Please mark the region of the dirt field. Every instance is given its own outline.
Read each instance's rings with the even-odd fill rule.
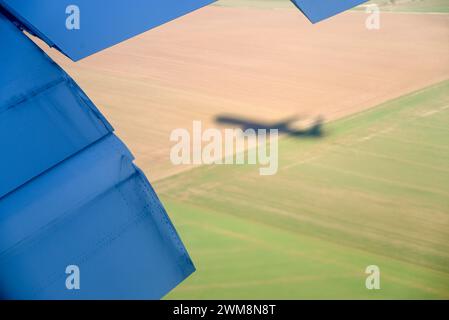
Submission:
[[[193,120],[203,120],[208,126],[215,126],[214,117],[225,113],[249,118],[253,120],[276,121],[294,114],[308,118],[321,115],[328,121],[351,114],[449,77],[449,15],[426,15],[382,13],[381,30],[371,32],[365,28],[366,13],[360,12],[348,12],[317,25],[311,25],[301,13],[293,9],[268,10],[237,8],[209,7],[135,38],[75,64],[54,51],[46,49],[74,78],[104,113],[136,156],[137,162],[153,181],[187,168],[172,166],[169,160],[169,134],[175,127],[191,128]]]

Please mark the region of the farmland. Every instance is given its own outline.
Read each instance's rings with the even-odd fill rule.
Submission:
[[[278,175],[262,178],[254,166],[222,166],[202,167],[158,182],[155,186],[189,249],[198,268],[197,272],[170,294],[167,298],[288,298],[449,298],[449,134],[449,81],[439,84],[331,123],[326,128],[327,136],[316,140],[306,140],[286,137],[280,140],[280,167]],[[373,264],[379,266],[382,274],[381,291],[365,289],[365,267]]]
[[[386,14],[382,16],[380,31],[370,31],[365,28],[366,13],[360,12],[348,12],[313,26],[297,9],[270,10],[251,8],[212,6],[201,10],[76,63],[70,61],[54,50],[46,49],[75,79],[112,123],[118,134],[135,154],[137,163],[153,181],[190,169],[190,166],[172,166],[169,157],[171,144],[169,138],[171,131],[177,128],[190,128],[194,120],[202,121],[205,128],[218,127],[214,119],[219,115],[228,114],[260,121],[273,122],[296,115],[300,118],[299,127],[318,116],[330,121],[361,111],[404,94],[447,79],[449,75],[449,15]]]
[[[364,5],[377,4],[382,12],[387,12],[432,13],[449,13],[449,0],[371,0],[353,9],[356,10],[364,10]],[[240,7],[266,9],[274,9],[293,8],[293,4],[288,0],[220,0],[214,5],[226,7]]]

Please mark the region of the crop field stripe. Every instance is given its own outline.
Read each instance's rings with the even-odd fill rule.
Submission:
[[[353,9],[354,10],[364,10],[367,5],[377,4],[380,8],[382,12],[409,13],[426,14],[444,14],[449,13],[449,4],[448,0],[422,0],[418,1],[412,0],[401,0],[394,4],[392,4],[390,0],[372,0]],[[293,9],[297,10],[290,1],[286,0],[221,0],[214,4],[215,6],[234,7],[259,8],[260,9]]]

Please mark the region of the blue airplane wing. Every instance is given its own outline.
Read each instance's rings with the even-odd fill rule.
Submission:
[[[113,129],[94,105],[69,76],[7,18],[0,13],[1,48],[0,53],[0,149],[0,299],[160,299],[195,270],[181,241],[156,194],[142,172],[133,163],[133,156],[114,134]],[[73,265],[80,267],[80,290],[69,290],[66,285],[66,267]]]
[[[0,14],[0,30],[1,38],[0,63],[1,67],[0,78],[0,148],[1,152],[0,163],[0,198],[111,132],[112,128],[94,105],[65,72],[60,68],[41,50],[5,17]]]
[[[368,1],[369,0],[291,0],[296,7],[303,12],[306,16],[312,23],[316,23],[323,20],[342,12],[352,8],[358,5]]]
[[[0,4],[6,9],[8,13],[16,19],[19,24],[43,40],[49,45],[58,49],[73,60],[76,61],[151,29],[177,18],[216,1],[215,0],[93,0],[5,0],[0,0]],[[79,10],[79,29],[68,29],[65,22],[72,17],[70,7],[76,5]]]
[[[7,299],[47,300],[58,299],[160,299],[195,270],[188,255],[159,200],[145,177],[132,163],[132,155],[114,135],[109,135],[11,194],[0,202],[0,298]],[[66,286],[66,267],[76,265],[80,271],[80,290],[68,290]]]

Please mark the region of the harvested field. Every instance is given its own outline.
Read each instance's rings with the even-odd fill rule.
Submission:
[[[202,120],[206,126],[215,126],[214,117],[224,113],[265,121],[277,121],[288,116],[297,115],[307,118],[321,115],[327,120],[333,120],[366,109],[393,98],[443,80],[449,77],[449,15],[419,15],[383,13],[380,31],[370,31],[365,28],[366,13],[360,12],[348,12],[316,25],[310,24],[302,14],[293,9],[274,10],[218,7],[213,5],[74,64],[53,50],[46,49],[75,79],[113,124],[121,138],[130,146],[139,164],[152,180],[163,178],[188,167],[174,167],[169,160],[169,134],[175,127],[191,128],[193,120]]]

